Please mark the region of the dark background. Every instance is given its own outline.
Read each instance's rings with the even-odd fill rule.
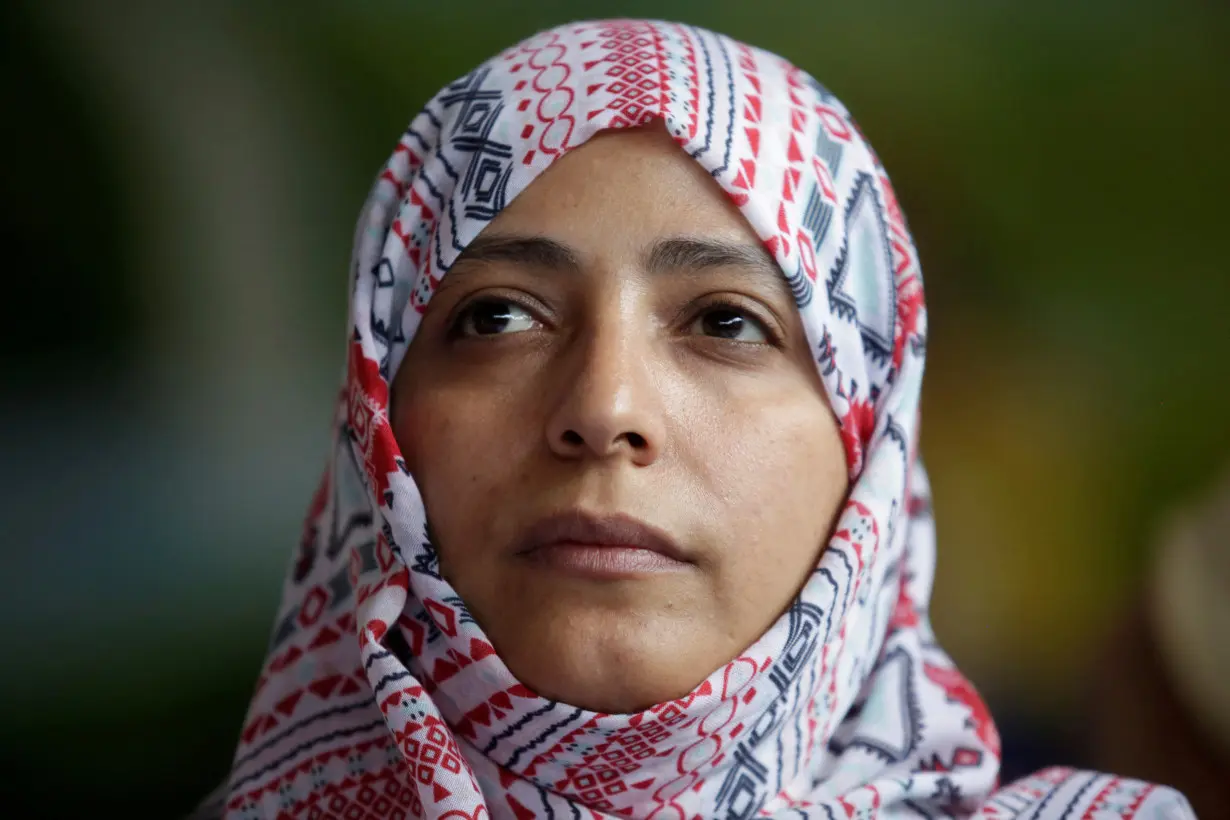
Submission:
[[[414,112],[439,87],[534,30],[578,17],[645,14],[706,25],[782,54],[814,74],[851,107],[891,173],[920,247],[932,316],[923,446],[933,478],[941,543],[934,623],[950,651],[991,701],[1006,738],[1006,775],[1045,762],[1081,762],[1086,754],[1088,682],[1099,644],[1141,586],[1160,526],[1230,458],[1230,282],[1226,195],[1230,182],[1230,11],[1216,2],[702,2],[399,2],[182,4],[130,1],[6,3],[0,12],[4,123],[0,131],[6,290],[0,300],[0,479],[1,789],[5,816],[178,816],[224,775],[270,627],[281,577],[324,454],[331,403],[343,362],[344,284],[353,226],[370,182]]]

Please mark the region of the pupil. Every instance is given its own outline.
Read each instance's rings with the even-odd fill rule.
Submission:
[[[489,335],[499,334],[508,324],[511,320],[511,312],[507,304],[492,301],[480,303],[474,307],[472,317],[474,328],[477,333],[484,335]]]
[[[738,336],[743,327],[744,317],[730,310],[715,310],[705,316],[703,323],[706,333],[724,338],[733,338]]]

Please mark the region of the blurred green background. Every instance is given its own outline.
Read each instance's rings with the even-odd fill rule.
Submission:
[[[53,2],[4,4],[0,40],[6,108],[1,163],[7,292],[0,302],[0,441],[2,700],[0,747],[5,816],[178,816],[224,775],[269,630],[282,574],[323,458],[332,399],[341,369],[345,275],[353,226],[370,181],[411,116],[434,91],[487,56],[542,27],[580,17],[651,15],[706,25],[782,54],[812,72],[851,107],[891,173],[919,244],[932,311],[923,444],[936,492],[941,561],[933,616],[942,639],[1002,717],[1009,775],[1048,757],[1078,762],[1083,753],[1081,704],[1098,643],[1139,588],[1157,530],[1170,508],[1201,489],[1230,456],[1230,282],[1226,196],[1230,186],[1230,11],[1216,2],[701,2],[449,2],[255,3]]]

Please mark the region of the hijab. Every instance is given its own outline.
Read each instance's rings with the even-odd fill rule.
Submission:
[[[1055,767],[995,793],[1001,744],[987,707],[937,643],[927,616],[936,556],[927,479],[916,452],[927,324],[917,253],[889,178],[844,105],[815,80],[780,57],[695,27],[659,21],[613,20],[574,23],[545,31],[502,53],[441,90],[414,118],[379,175],[360,218],[351,268],[347,369],[335,412],[332,450],[286,579],[272,639],[217,811],[229,818],[672,818],[965,816],[1050,818],[1186,816],[1178,793],[1140,782]],[[659,121],[732,199],[777,262],[793,293],[845,446],[851,489],[827,547],[792,605],[762,637],[684,696],[635,714],[599,714],[541,697],[516,679],[442,574],[421,499],[388,424],[390,384],[437,284],[484,226],[561,155],[601,131]]]

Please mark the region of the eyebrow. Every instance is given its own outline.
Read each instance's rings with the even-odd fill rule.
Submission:
[[[728,268],[746,273],[753,278],[778,288],[788,288],[779,266],[763,245],[687,237],[675,237],[657,240],[643,256],[641,262],[645,270],[655,274],[678,272],[696,272],[717,268]],[[511,235],[477,237],[462,253],[454,264],[471,264],[500,261],[564,272],[578,272],[582,267],[580,255],[568,245],[546,237]]]
[[[510,235],[478,236],[467,246],[454,262],[454,266],[500,261],[561,271],[579,271],[581,266],[578,254],[566,245],[545,237]]]
[[[763,279],[779,286],[785,286],[784,278],[780,269],[770,254],[763,246],[742,243],[684,237],[660,240],[651,247],[644,260],[644,268],[654,273],[701,271],[716,268],[729,268],[746,273],[757,279]]]

